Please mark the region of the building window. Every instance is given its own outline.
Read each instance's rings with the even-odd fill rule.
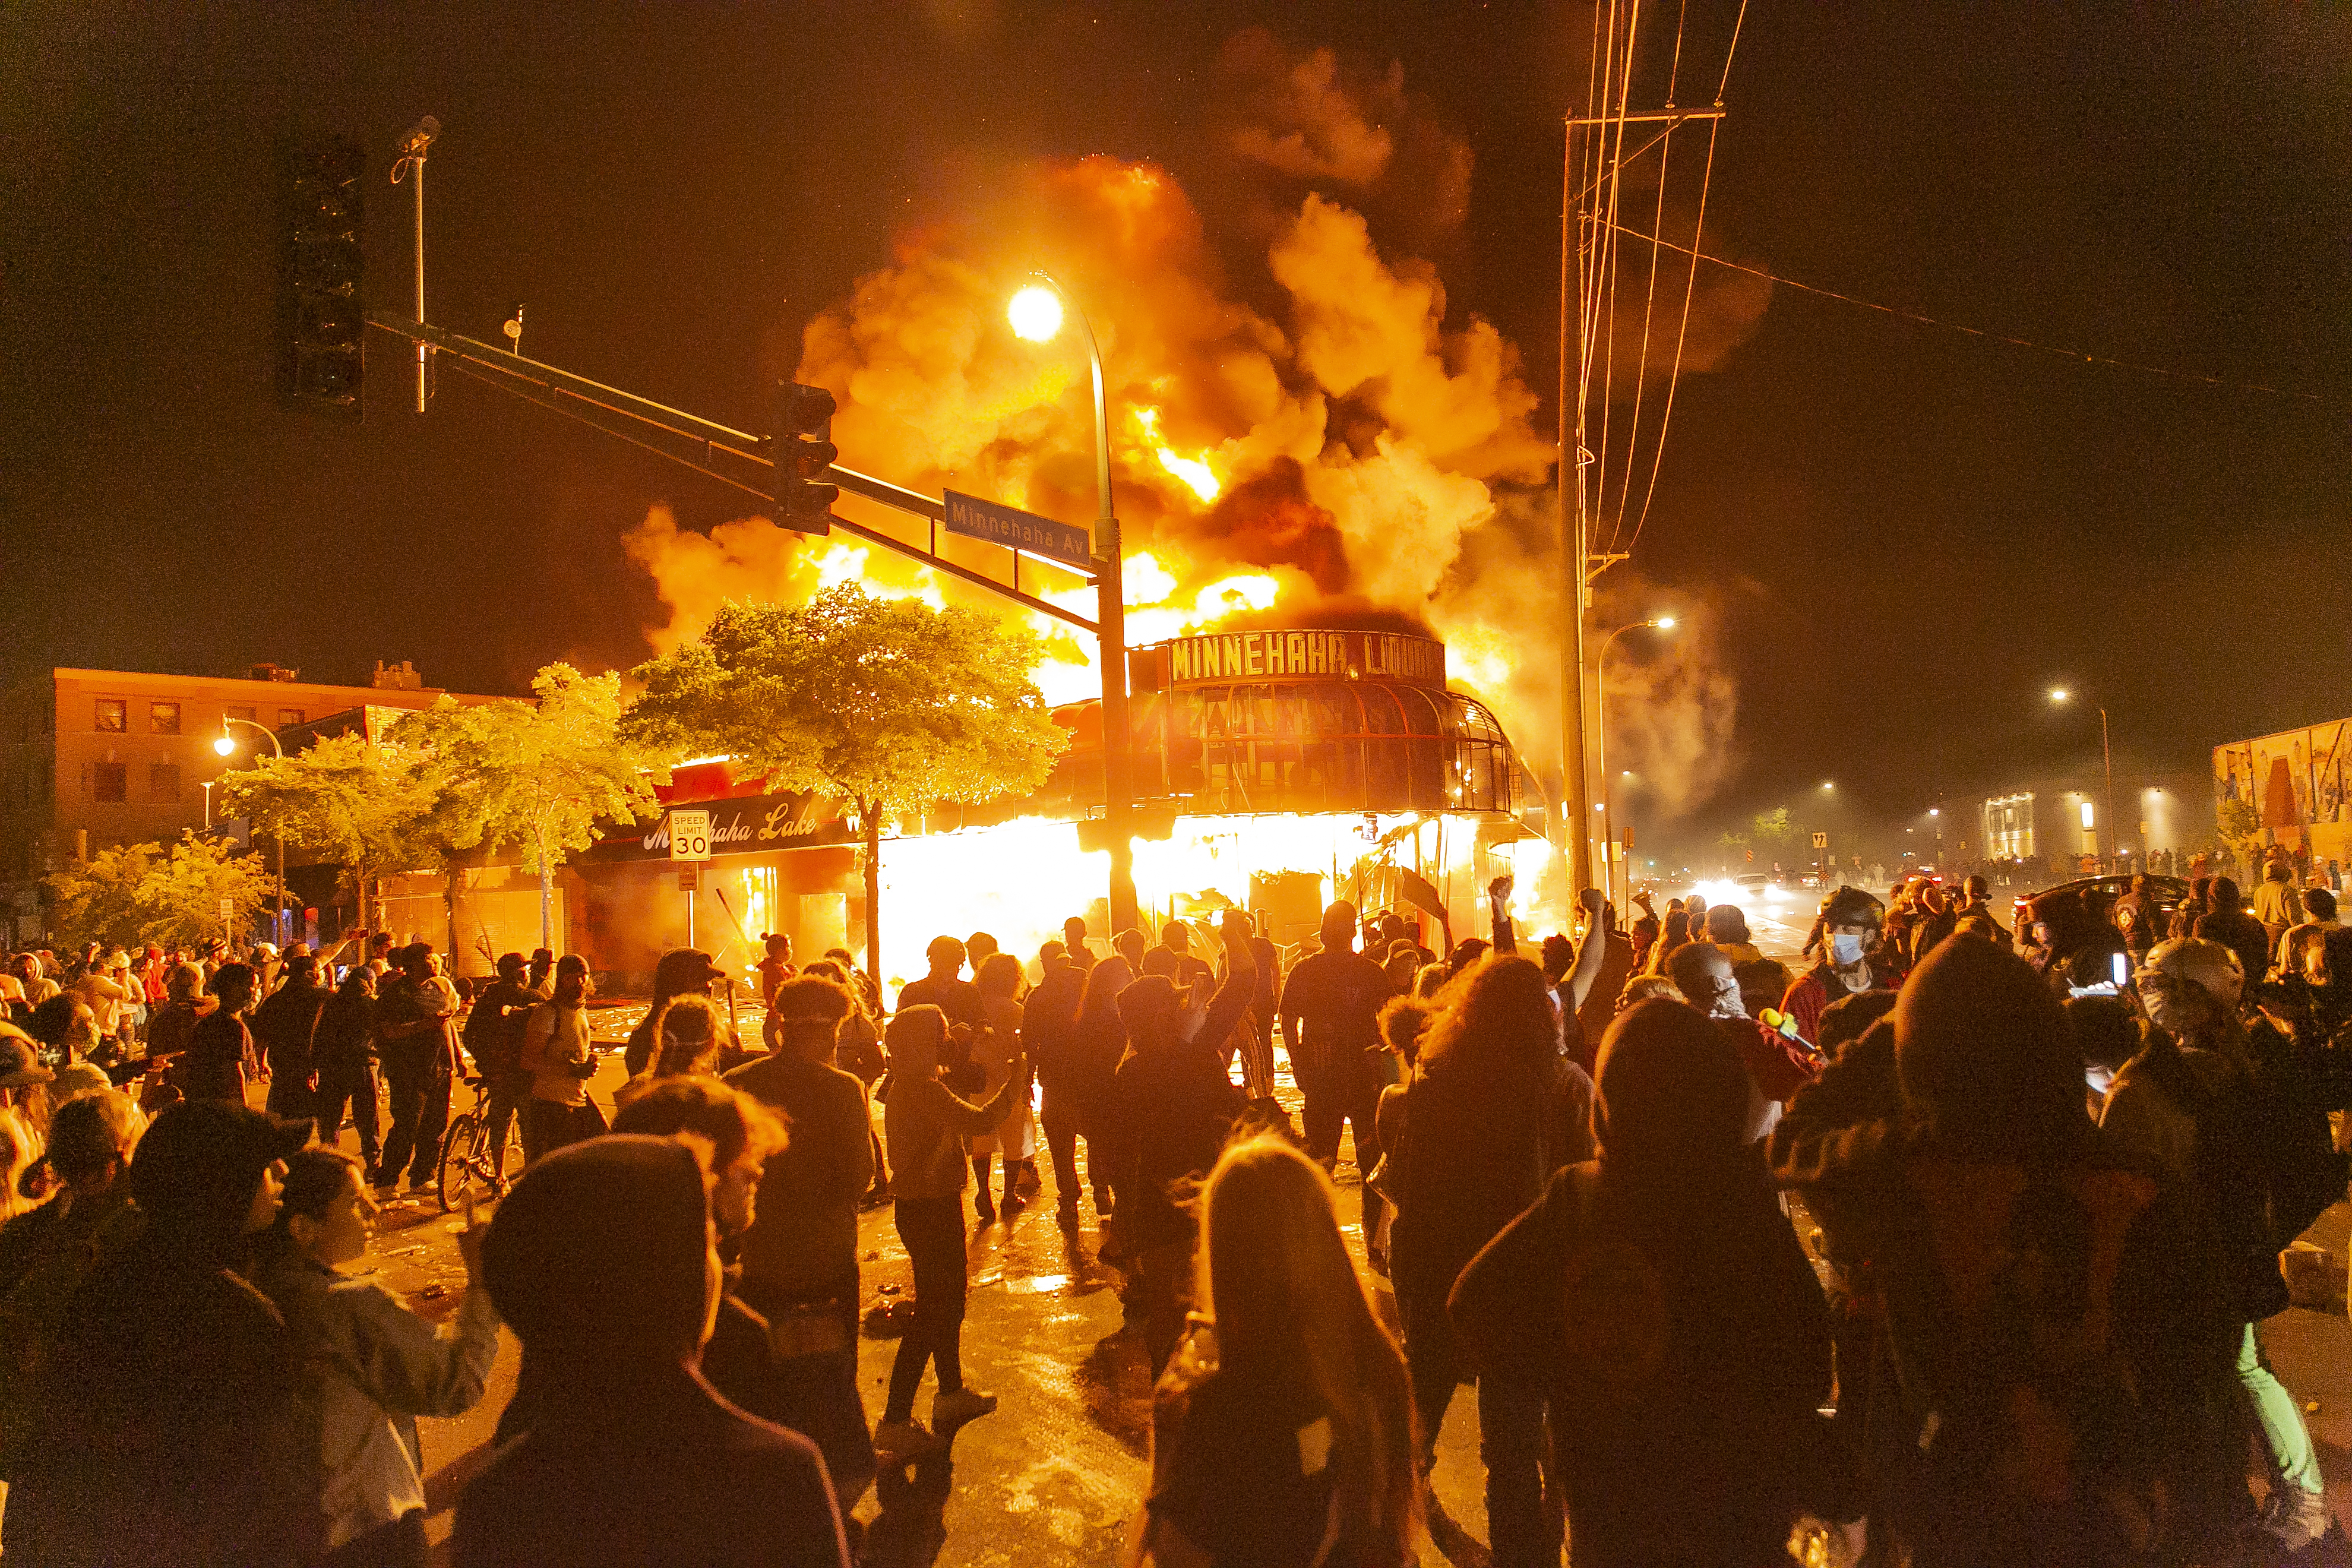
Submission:
[[[120,699],[100,699],[96,701],[95,727],[99,731],[120,733],[127,730],[127,701]]]
[[[121,763],[101,762],[92,764],[92,796],[95,801],[120,803],[126,799],[127,765]]]
[[[305,721],[304,711],[300,710],[281,708],[278,711],[278,722],[279,727],[302,724]]]
[[[174,735],[181,733],[181,705],[177,702],[157,702],[150,703],[151,733]]]
[[[177,763],[151,763],[149,769],[150,800],[156,802],[177,802],[181,797],[181,770]]]
[[[257,709],[252,706],[229,706],[225,710],[227,718],[231,720],[239,720],[250,722],[257,721]]]

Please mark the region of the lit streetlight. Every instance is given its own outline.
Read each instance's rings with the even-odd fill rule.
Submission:
[[[2100,717],[2105,784],[2101,814],[2106,818],[2110,861],[2115,858],[2116,831],[2113,810],[2113,770],[2107,711],[2102,704],[2097,707]],[[2089,805],[2085,801],[2084,826],[2092,847],[2090,851],[2095,857],[2098,854],[2096,832],[2091,820]],[[2071,700],[2072,693],[2065,687],[2051,689],[2049,698],[2053,704],[2063,705]]]
[[[1612,901],[1619,899],[1617,881],[1617,857],[1611,852],[1613,835],[1608,805],[1609,793],[1605,752],[1605,660],[1617,639],[1632,630],[1650,628],[1671,632],[1676,623],[1673,616],[1663,616],[1626,625],[1611,632],[1603,640],[1594,661],[1596,721],[1594,730],[1594,764],[1602,784],[1602,799],[1593,807],[1601,816],[1604,861],[1603,885]]]
[[[1121,542],[1113,500],[1105,373],[1098,344],[1087,316],[1055,279],[1040,270],[1033,274],[1039,281],[1021,287],[1008,300],[1007,321],[1015,335],[1033,342],[1048,342],[1060,333],[1066,315],[1075,316],[1091,370],[1098,508],[1092,545],[1098,597],[1097,620],[1100,650],[1105,790],[1105,826],[1110,854],[1109,919],[1113,933],[1133,927],[1139,919],[1132,866],[1130,773]]]
[[[234,755],[238,746],[228,727],[241,724],[257,731],[270,741],[274,755],[282,760],[284,750],[274,731],[254,721],[225,715],[223,733],[214,741],[215,752],[225,758]],[[284,861],[284,843],[281,831],[277,837],[277,902],[273,913],[272,937],[281,942],[286,933],[279,928],[287,902]],[[207,784],[205,795],[207,826],[209,821],[211,786]]]

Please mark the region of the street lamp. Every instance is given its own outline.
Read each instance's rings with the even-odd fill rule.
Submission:
[[[2113,808],[2113,773],[2108,716],[2103,704],[2098,706],[2101,726],[2105,781],[2102,814],[2106,818],[2109,845],[2108,859],[2112,862],[2116,856],[2116,830]],[[2069,701],[2072,694],[2065,687],[2051,689],[2050,699],[2053,704],[2063,705]],[[2097,840],[2094,836],[2092,853],[2095,856]],[[2087,820],[2084,825],[2087,831],[2092,826]]]
[[[236,744],[228,726],[241,724],[257,731],[271,742],[274,755],[282,761],[284,755],[282,746],[274,731],[254,721],[224,715],[224,733],[214,742],[215,752],[225,759],[236,753]],[[281,830],[277,835],[277,903],[273,912],[273,938],[282,940],[286,933],[280,926],[286,905],[286,888],[284,860],[284,842]],[[206,815],[209,826],[210,786],[206,784]]]
[[[1620,899],[1616,882],[1617,857],[1609,851],[1613,839],[1612,815],[1607,808],[1610,794],[1605,757],[1605,661],[1611,648],[1619,637],[1634,629],[1651,628],[1670,631],[1676,626],[1673,616],[1664,616],[1622,626],[1606,636],[1594,660],[1596,720],[1594,730],[1594,763],[1601,781],[1602,801],[1595,805],[1601,819],[1604,862],[1603,883],[1612,902]]]
[[[1114,935],[1135,925],[1138,918],[1132,861],[1130,753],[1124,625],[1122,548],[1114,509],[1104,366],[1097,342],[1085,313],[1055,279],[1041,270],[1033,273],[1039,281],[1022,287],[1008,300],[1007,321],[1017,336],[1034,342],[1048,342],[1060,332],[1066,314],[1075,316],[1091,368],[1098,506],[1093,541],[1100,656],[1105,786],[1105,826],[1110,852],[1109,919]]]

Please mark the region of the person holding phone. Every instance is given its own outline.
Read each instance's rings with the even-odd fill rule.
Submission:
[[[423,1564],[426,1560],[425,1502],[415,1417],[459,1415],[479,1402],[497,1348],[498,1316],[487,1291],[479,1288],[485,1225],[477,1223],[469,1194],[457,1240],[467,1285],[447,1333],[412,1313],[401,1298],[375,1279],[347,1278],[341,1270],[365,1255],[378,1210],[359,1160],[339,1150],[313,1145],[289,1158],[279,1211],[263,1244],[257,1281],[284,1316],[301,1354],[303,1436],[323,1483],[311,1521],[327,1563]]]

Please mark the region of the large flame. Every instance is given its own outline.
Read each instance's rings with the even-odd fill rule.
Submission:
[[[952,206],[899,234],[893,258],[807,324],[796,378],[831,389],[841,405],[832,429],[845,465],[931,494],[951,487],[1076,523],[1097,516],[1094,410],[1086,353],[1067,322],[1049,342],[1026,342],[1007,321],[1007,300],[1046,268],[1090,321],[1104,360],[1114,501],[1123,531],[1128,640],[1138,647],[1245,616],[1257,624],[1419,626],[1446,640],[1452,682],[1487,700],[1525,754],[1547,773],[1558,753],[1559,573],[1549,484],[1555,449],[1530,424],[1537,404],[1511,344],[1487,321],[1453,312],[1433,266],[1382,251],[1364,214],[1423,237],[1454,228],[1470,169],[1466,145],[1438,132],[1398,77],[1343,71],[1327,50],[1295,58],[1255,30],[1227,47],[1220,141],[1243,163],[1296,184],[1253,216],[1266,223],[1262,272],[1236,289],[1188,194],[1161,166],[1106,156],[1027,163],[958,187]],[[669,610],[648,639],[661,651],[698,635],[727,598],[799,602],[831,583],[856,578],[871,592],[1008,609],[1005,602],[888,552],[839,541],[807,542],[757,517],[689,533],[658,508],[626,542]],[[1652,704],[1618,765],[1641,768],[1670,793],[1666,770],[1721,744],[1725,697],[1695,742],[1672,702]],[[1051,617],[1029,614],[1047,649],[1037,679],[1050,702],[1078,700],[1100,690],[1096,640]],[[886,853],[923,902],[989,882],[961,874],[952,857],[983,853],[953,834]],[[1022,571],[1025,591],[1091,618],[1097,595],[1074,572],[1033,560]],[[1329,868],[1322,839],[1296,825],[1256,839],[1265,864]],[[902,538],[926,537],[913,521],[845,494],[841,514]],[[1209,886],[1233,844],[1170,872],[1163,888]],[[1003,579],[1003,552],[941,534],[943,552]],[[1662,657],[1712,668],[1704,634],[1691,628]],[[988,842],[1061,842],[1067,830],[1038,823]],[[1400,205],[1426,186],[1430,223],[1400,222]],[[1063,899],[1100,879],[1073,863]],[[928,932],[957,923],[945,909],[915,920]],[[997,919],[1008,946],[1030,914]],[[1031,910],[1045,932],[1072,909]],[[1140,847],[1138,869],[1174,851]]]
[[[1541,837],[1477,852],[1480,821],[1471,816],[1384,817],[1374,820],[1368,838],[1364,818],[1271,815],[1248,817],[1179,817],[1170,838],[1136,842],[1135,870],[1146,928],[1154,935],[1166,919],[1191,919],[1205,937],[1222,908],[1254,908],[1252,878],[1273,868],[1316,875],[1318,903],[1346,896],[1377,907],[1382,864],[1418,869],[1459,910],[1484,902],[1480,876],[1508,869],[1517,875],[1514,912],[1528,917],[1534,910],[1534,889],[1552,849]],[[1073,823],[1033,817],[986,827],[887,839],[882,843],[883,976],[891,988],[925,972],[924,947],[933,935],[987,931],[1007,951],[1029,958],[1045,940],[1060,938],[1064,921],[1098,905],[1108,872],[1107,854],[1081,850]],[[1435,947],[1447,932],[1433,920],[1426,939]],[[1452,936],[1485,935],[1457,920]],[[1097,941],[1107,936],[1097,911],[1089,927]],[[1407,835],[1384,846],[1376,842],[1401,826]]]

